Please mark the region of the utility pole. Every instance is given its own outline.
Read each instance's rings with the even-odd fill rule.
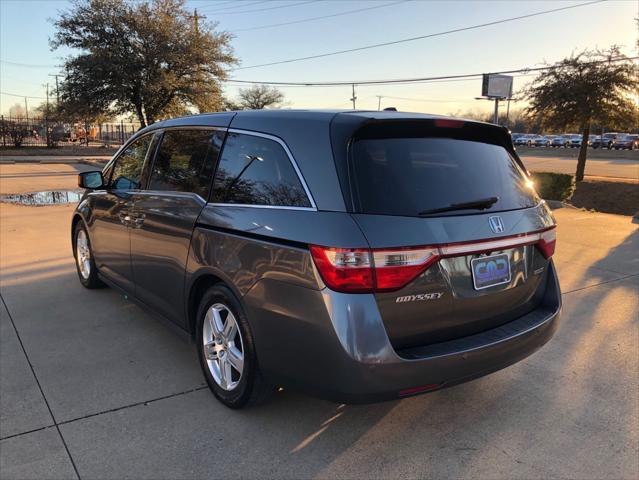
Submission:
[[[49,76],[54,77],[55,77],[56,85],[56,98],[57,104],[59,107],[60,102],[59,93],[59,86],[58,77],[62,75],[56,74],[49,74]]]
[[[52,146],[50,140],[49,129],[48,125],[49,107],[49,85],[47,82],[46,87],[46,106],[45,125],[46,139],[47,147],[51,147]]]
[[[197,9],[194,9],[194,17],[193,15],[194,21],[194,27],[196,38],[196,40],[199,36],[199,20],[202,19],[206,19],[206,16],[200,15],[199,16]]]
[[[350,100],[352,101],[353,105],[353,110],[357,109],[356,108],[356,100],[357,98],[355,94],[355,84],[352,84],[352,97]]]
[[[380,95],[377,95],[378,101],[378,111],[382,110],[381,109],[381,99],[384,97]]]
[[[28,113],[28,107],[27,98],[25,95],[24,99],[25,105],[25,112],[26,118],[27,124],[29,120]]]

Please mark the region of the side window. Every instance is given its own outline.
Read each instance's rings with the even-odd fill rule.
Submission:
[[[219,131],[205,130],[167,130],[164,135],[152,169],[149,189],[188,192],[195,192],[204,198],[208,198],[208,193],[216,161],[224,138],[224,133]]]
[[[119,190],[140,189],[140,179],[146,156],[148,149],[154,135],[145,135],[145,136],[133,142],[117,157],[111,178],[110,188]]]
[[[312,206],[286,152],[278,142],[265,138],[245,134],[229,133],[227,137],[215,177],[213,191],[213,202],[239,204],[306,207]]]

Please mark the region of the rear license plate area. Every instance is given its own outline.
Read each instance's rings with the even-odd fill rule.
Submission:
[[[509,283],[511,279],[510,261],[508,254],[500,254],[498,255],[488,256],[476,258],[471,260],[471,267],[474,290],[479,290],[498,285]]]

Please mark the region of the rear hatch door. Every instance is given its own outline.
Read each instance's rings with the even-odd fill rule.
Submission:
[[[382,250],[375,258],[376,266],[389,248],[394,254],[408,247],[434,246],[438,256],[435,262],[404,286],[374,293],[391,342],[398,349],[440,342],[473,334],[508,322],[534,309],[540,299],[547,261],[537,245],[540,233],[555,224],[548,209],[537,195],[512,147],[508,136],[500,127],[466,122],[444,121],[439,124],[410,122],[403,127],[396,122],[390,126],[379,123],[370,124],[357,131],[351,140],[349,150],[349,174],[354,216],[373,250]]]

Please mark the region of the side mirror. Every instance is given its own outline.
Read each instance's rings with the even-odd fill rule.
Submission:
[[[101,171],[89,171],[87,172],[83,172],[78,175],[78,186],[85,189],[95,190],[97,189],[104,188],[104,179],[102,175]]]

